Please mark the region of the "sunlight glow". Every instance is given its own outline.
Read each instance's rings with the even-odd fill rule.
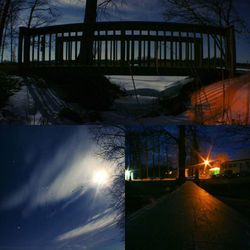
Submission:
[[[99,186],[104,186],[108,183],[109,179],[109,176],[107,171],[103,170],[99,170],[95,172],[93,176],[93,183]]]

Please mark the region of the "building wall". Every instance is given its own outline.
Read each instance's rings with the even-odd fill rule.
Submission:
[[[237,174],[250,174],[250,159],[244,159],[242,160],[228,161],[223,163],[221,167],[221,173],[224,174],[230,174],[228,173]]]

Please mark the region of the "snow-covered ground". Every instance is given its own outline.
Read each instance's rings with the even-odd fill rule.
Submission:
[[[115,101],[111,110],[102,113],[102,122],[113,124],[131,125],[141,123],[149,126],[173,123],[178,124],[202,123],[207,124],[250,124],[250,74],[233,79],[226,80],[211,84],[192,94],[191,99],[191,104],[184,113],[176,116],[167,116],[159,112],[159,107],[158,103],[159,97],[175,97],[179,93],[183,86],[194,79],[186,77],[144,76],[134,76],[134,85],[130,76],[107,76],[112,82],[118,85],[126,91],[127,95]],[[0,110],[0,123],[10,123],[8,122],[27,124],[75,124],[77,123],[59,116],[62,109],[67,108],[76,111],[77,107],[71,105],[61,100],[53,90],[49,88],[41,88],[31,82],[23,80],[20,85],[20,89],[13,95],[9,99],[5,107]]]
[[[218,82],[211,84],[192,94],[191,101],[191,105],[188,110],[185,114],[193,120],[207,124],[236,124],[243,125],[250,124],[250,74],[246,74],[239,77]]]
[[[177,82],[182,81],[182,80],[187,78],[187,76],[134,76],[134,81],[136,88],[137,92],[143,90],[145,90],[145,95],[151,95],[155,96],[156,93],[159,93],[165,90],[170,87]],[[116,76],[109,75],[107,76],[106,76],[112,83],[117,85],[128,92],[129,93],[130,91],[134,92],[134,88],[133,81],[131,76],[116,75]],[[148,93],[146,91],[147,89]]]
[[[66,105],[61,99],[57,97],[56,93],[50,88],[41,88],[36,85],[29,82],[25,82],[25,80],[22,80],[20,88],[14,95],[10,96],[7,103],[5,107],[0,110],[0,122],[4,123],[7,122],[11,122],[18,123],[35,125],[60,123],[58,116],[60,112]]]
[[[192,94],[191,99],[191,104],[186,112],[176,116],[167,116],[162,114],[155,116],[144,116],[142,111],[138,108],[136,113],[135,111],[133,116],[130,107],[133,103],[135,108],[135,98],[133,95],[133,102],[130,101],[132,96],[126,98],[128,100],[123,102],[123,112],[118,112],[121,110],[116,110],[116,112],[106,112],[102,115],[107,122],[115,123],[114,122],[126,125],[132,125],[137,123],[151,126],[171,123],[178,124],[200,123],[205,124],[250,124],[250,74],[245,75],[232,79],[221,81],[211,84]],[[188,79],[187,78],[179,79],[176,78],[179,82],[175,83],[168,81],[169,85],[162,83],[151,86],[156,86],[154,90],[158,91],[166,96],[172,96],[177,93],[182,86],[187,83]],[[126,82],[123,77],[114,77],[114,79],[121,79],[124,81],[120,81],[121,86],[126,86],[126,89],[130,89],[134,86],[128,77]],[[144,108],[144,110],[149,111],[152,105],[150,107],[148,100],[140,103],[136,107]],[[135,86],[148,87],[147,81],[142,81],[143,77],[139,77],[138,84],[137,86],[135,77]],[[151,96],[152,103],[158,100]],[[160,79],[168,80],[169,79],[164,77]],[[164,85],[167,89],[162,91]],[[139,103],[141,99],[139,94]],[[118,100],[117,102],[122,102],[122,100]]]
[[[149,112],[157,109],[157,104],[160,97],[173,97],[178,94],[182,87],[186,84],[193,80],[193,79],[186,76],[134,76],[133,78],[130,76],[117,75],[115,76],[110,75],[105,77],[109,79],[111,83],[118,85],[121,89],[125,91],[127,95],[116,100],[114,104],[113,109],[121,113],[129,115],[134,115],[132,114],[140,115],[144,115]]]

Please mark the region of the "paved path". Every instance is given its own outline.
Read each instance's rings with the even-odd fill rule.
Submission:
[[[172,250],[186,249],[205,250],[246,250],[250,249],[249,240],[249,235],[247,225],[243,218],[235,211],[202,189],[192,182],[188,181],[180,188],[163,199],[153,206],[141,209],[127,220],[126,229],[126,250],[142,250],[146,249],[155,250],[161,249]]]

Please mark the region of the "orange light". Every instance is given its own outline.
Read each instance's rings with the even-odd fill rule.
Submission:
[[[206,166],[208,166],[210,162],[210,161],[206,159],[207,160],[204,160],[205,167]]]

